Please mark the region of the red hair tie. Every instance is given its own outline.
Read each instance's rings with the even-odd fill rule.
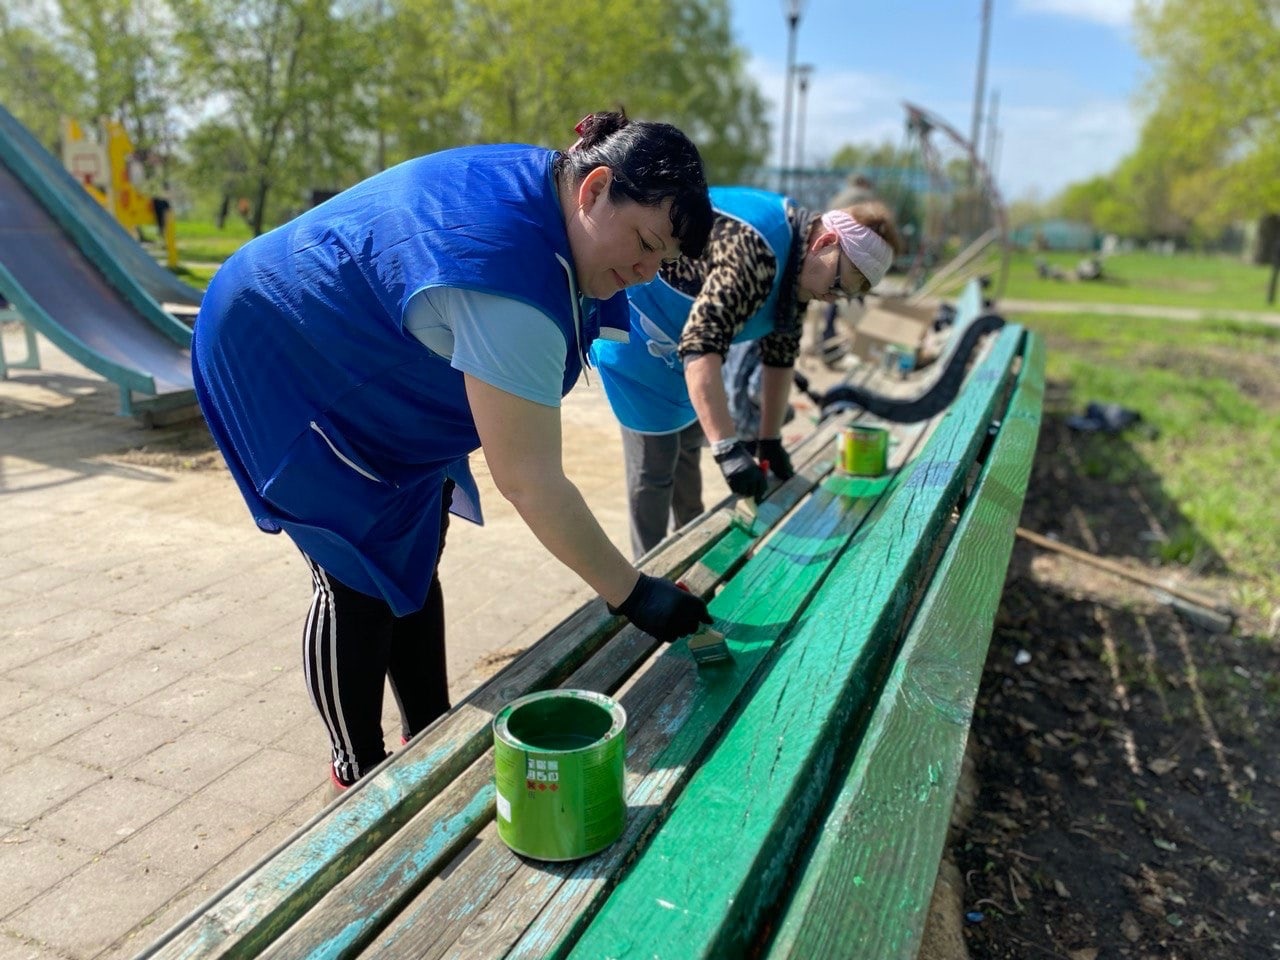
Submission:
[[[588,121],[593,119],[595,113],[590,113],[585,116],[576,124],[574,129],[580,138],[584,135],[584,128]]]

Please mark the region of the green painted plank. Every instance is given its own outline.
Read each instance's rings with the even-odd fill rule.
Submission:
[[[492,746],[490,720],[503,705],[526,693],[559,685],[597,654],[624,622],[608,614],[601,600],[590,601],[346,794],[326,815],[317,818],[161,937],[139,957],[236,956],[257,953],[302,919],[334,887],[342,887],[334,896],[361,905],[340,939],[344,945],[364,942],[399,904],[397,897],[382,897],[382,879],[408,868],[419,886],[436,873],[453,845],[436,836],[433,857],[423,858],[412,847],[414,834],[379,861],[382,874],[369,870],[348,884],[345,879],[434,798],[446,790]],[[700,518],[696,525],[654,552],[643,565],[650,572],[681,577],[699,593],[708,593],[747,556],[756,539],[736,526],[727,505]],[[779,510],[802,499],[830,468],[829,445],[842,424],[833,422],[812,433],[796,450],[799,475],[778,488],[769,499]],[[623,640],[606,648],[609,659],[624,675],[649,654],[656,642],[636,630],[622,629]],[[290,941],[324,944],[332,928],[323,923],[310,934],[295,935]],[[459,816],[451,829],[474,834],[477,825],[471,817]],[[458,800],[458,809],[475,810],[473,795]],[[490,806],[478,808],[481,820],[493,814]],[[706,561],[690,566],[700,554]]]
[[[863,697],[883,670],[884,648],[893,640],[925,564],[1007,391],[1010,368],[1022,337],[1021,328],[1006,327],[901,483],[891,492],[878,516],[859,530],[852,545],[803,611],[763,681],[708,759],[694,775],[643,856],[607,900],[569,955],[578,959],[738,957],[746,955],[767,912],[775,906],[809,826],[828,792],[837,747],[863,708]],[[725,592],[747,578],[734,577]]]
[[[361,955],[369,958],[407,955],[423,958],[441,957],[457,943],[467,943],[468,956],[501,955],[566,877],[605,879],[622,869],[664,808],[664,802],[706,751],[778,636],[794,617],[795,597],[801,602],[820,580],[829,563],[785,564],[782,578],[769,577],[784,590],[752,590],[778,561],[775,552],[766,550],[748,560],[710,604],[718,628],[729,634],[735,659],[732,664],[700,672],[681,643],[671,648],[621,696],[629,717],[627,762],[629,818],[624,838],[596,857],[562,867],[544,864],[525,865],[496,840],[488,840],[450,872],[446,882],[431,886]],[[835,557],[873,501],[854,502],[820,490],[805,500],[775,537],[806,544],[816,553]],[[683,578],[697,591],[720,577],[722,570],[737,567],[732,555],[744,556],[755,540],[736,526]],[[545,957],[544,936],[536,931],[527,935],[537,942],[530,955]],[[575,898],[568,922],[582,910],[581,897]],[[559,927],[547,935],[551,940],[560,935]]]
[[[880,697],[846,779],[783,917],[768,960],[797,960],[838,955],[847,943],[858,943],[860,956],[908,960],[917,954],[946,835],[973,708],[1025,493],[1039,429],[1044,385],[1044,351],[1040,339],[1031,334],[1016,391],[982,473]]]

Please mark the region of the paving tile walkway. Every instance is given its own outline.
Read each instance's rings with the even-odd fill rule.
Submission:
[[[328,746],[303,687],[299,660],[300,626],[311,588],[301,559],[285,539],[257,533],[224,469],[160,469],[119,454],[159,437],[116,413],[116,389],[41,341],[42,371],[15,371],[0,388],[0,781],[0,960],[130,958],[309,820],[322,806]],[[452,527],[442,567],[448,625],[451,688],[456,699],[587,600],[590,590],[542,548],[490,483],[481,458],[475,458],[488,521],[482,529],[460,521]],[[597,382],[572,393],[563,407],[566,467],[616,544],[627,544],[620,438]],[[0,324],[10,356],[23,356],[20,327]],[[717,471],[706,470],[708,504],[726,493]],[[385,726],[390,744],[399,741],[393,701],[388,695]]]

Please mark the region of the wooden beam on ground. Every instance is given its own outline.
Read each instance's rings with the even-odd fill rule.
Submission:
[[[1017,537],[1038,547],[1067,556],[1078,561],[1134,582],[1140,583],[1216,615],[1221,622],[1221,629],[1229,630],[1237,614],[1229,604],[1177,585],[1171,585],[1144,571],[1133,569],[1114,561],[1063,543],[1019,526],[1017,530]]]

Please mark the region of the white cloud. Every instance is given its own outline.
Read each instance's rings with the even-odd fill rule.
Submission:
[[[1002,111],[1003,138],[996,168],[997,179],[1007,202],[1034,194],[1045,200],[1070,184],[1108,173],[1137,145],[1140,121],[1127,101],[1095,101],[1070,108],[1011,107]]]
[[[1127,27],[1131,24],[1133,11],[1135,4],[1134,0],[1018,0],[1017,9],[1024,12],[1036,14],[1051,14],[1098,23],[1116,27]]]
[[[1046,200],[1070,184],[1110,172],[1136,146],[1141,121],[1128,100],[1089,99],[1083,95],[1068,106],[1038,105],[1001,100],[998,119],[1001,135],[995,169],[997,181],[1006,202],[1034,195]],[[954,127],[965,138],[970,130],[972,105],[969,90],[957,90],[945,101],[909,80],[854,71],[815,72],[807,96],[803,154],[806,165],[820,164],[847,143],[905,145],[905,101],[915,102]],[[775,132],[770,164],[777,164],[784,92],[781,69],[757,58],[750,64],[754,78],[773,106],[769,117]],[[1048,90],[1060,90],[1069,78],[1057,77]],[[945,156],[952,151],[944,137],[938,143]],[[1011,89],[1031,89],[1036,84],[1013,85]]]
[[[824,161],[843,145],[903,141],[905,114],[901,102],[919,95],[892,78],[853,71],[818,71],[812,76],[805,99],[803,131],[798,130],[800,103],[795,104],[791,131],[793,150],[797,135],[803,133],[803,163],[810,165]],[[769,118],[775,134],[769,163],[778,164],[784,99],[783,71],[767,61],[757,58],[752,61],[751,70],[761,90],[772,106]]]

